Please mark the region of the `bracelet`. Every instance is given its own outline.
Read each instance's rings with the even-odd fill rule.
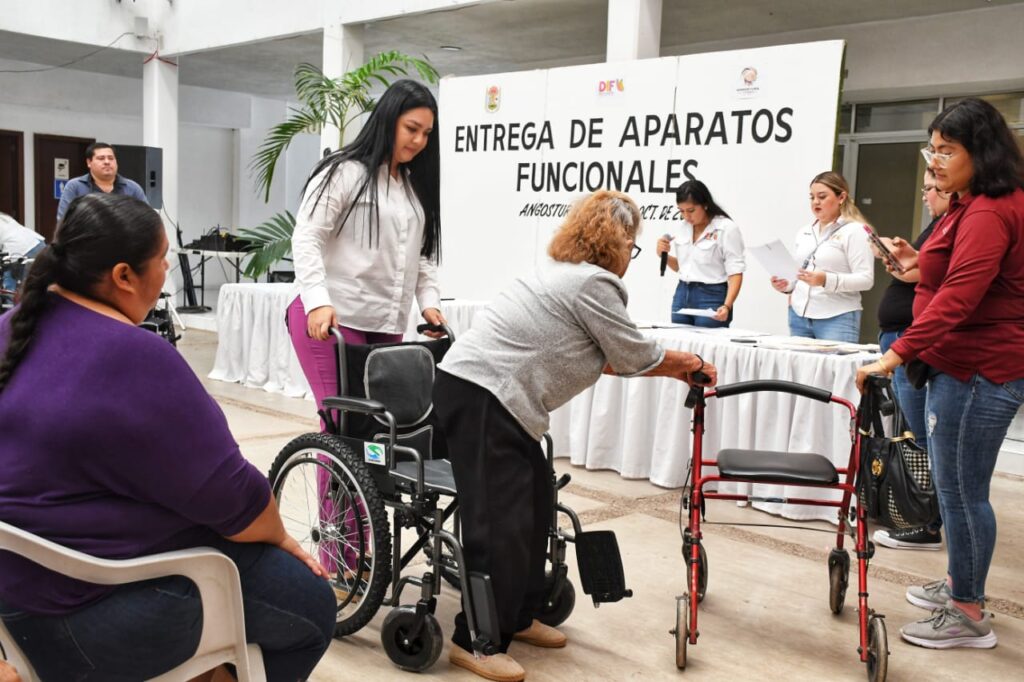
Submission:
[[[893,370],[886,366],[884,359],[883,361],[884,356],[880,356],[877,362],[882,368],[884,372],[888,375],[893,374]]]
[[[705,364],[703,358],[699,354],[693,353],[693,354],[701,363],[699,367],[689,372],[691,375],[702,370]]]

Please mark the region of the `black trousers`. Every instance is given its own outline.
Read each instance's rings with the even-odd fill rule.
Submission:
[[[500,650],[507,651],[513,634],[529,626],[543,605],[547,538],[553,512],[553,494],[550,469],[540,443],[528,434],[491,393],[477,385],[439,370],[434,385],[434,406],[447,439],[459,499],[464,559],[468,570],[486,573],[491,577],[501,632]],[[473,648],[464,612],[456,617],[452,642],[469,651]]]

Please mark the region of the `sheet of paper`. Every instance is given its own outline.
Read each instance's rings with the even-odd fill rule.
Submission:
[[[755,256],[764,268],[773,276],[795,282],[799,266],[796,260],[786,247],[778,239],[763,245],[748,247],[749,251]]]
[[[698,317],[705,317],[710,318],[715,316],[717,311],[712,309],[681,308],[675,311],[677,314]]]

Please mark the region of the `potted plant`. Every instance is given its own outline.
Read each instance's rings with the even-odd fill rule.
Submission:
[[[395,51],[381,52],[358,68],[334,79],[325,76],[319,68],[309,63],[299,64],[295,71],[295,87],[300,106],[290,108],[287,119],[270,130],[250,164],[250,168],[256,174],[256,188],[268,202],[277,161],[298,134],[308,132],[319,132],[324,125],[333,125],[339,132],[337,147],[341,147],[346,128],[360,116],[371,110],[375,103],[370,90],[377,85],[388,87],[392,78],[407,76],[412,69],[425,81],[436,84],[439,74],[429,62]],[[249,250],[253,253],[246,266],[245,275],[254,278],[270,270],[273,265],[290,254],[295,218],[289,211],[277,214],[257,227],[239,229],[240,237],[250,242]]]

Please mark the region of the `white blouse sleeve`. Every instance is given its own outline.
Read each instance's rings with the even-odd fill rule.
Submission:
[[[304,308],[308,312],[320,307],[332,305],[327,285],[324,258],[325,246],[337,228],[349,202],[349,195],[362,172],[355,163],[343,163],[337,169],[329,185],[320,197],[319,187],[326,171],[321,172],[310,181],[297,213],[292,240],[292,250],[296,280],[300,287],[300,294]]]
[[[732,276],[737,274],[741,274],[746,270],[745,259],[745,247],[742,235],[738,226],[733,223],[729,223],[724,231],[721,247],[724,255],[724,268],[727,276]]]
[[[874,258],[870,248],[867,236],[860,223],[854,223],[843,235],[844,249],[850,269],[849,273],[826,272],[826,278],[824,289],[831,292],[858,292],[871,289],[874,282]]]

